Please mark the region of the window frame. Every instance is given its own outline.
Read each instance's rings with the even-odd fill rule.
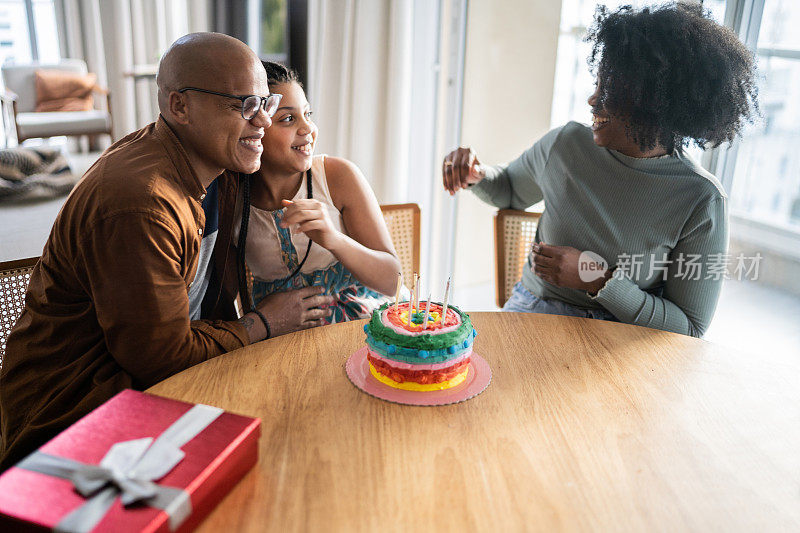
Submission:
[[[766,249],[791,258],[800,259],[800,230],[797,226],[769,221],[743,212],[731,211],[729,215],[730,219],[730,234],[733,239],[743,242],[760,244]],[[772,50],[767,48],[758,48],[757,44],[766,0],[727,0],[724,24],[735,32],[746,46],[757,55]],[[701,165],[718,178],[726,191],[731,193],[738,153],[742,140],[738,137],[727,146],[723,145],[705,151],[701,160]],[[791,59],[800,59],[800,50],[781,50],[781,56],[789,55]]]
[[[26,10],[29,41],[30,41],[32,61],[37,62],[39,61],[38,41],[36,31],[33,7],[33,0],[24,0]]]
[[[750,50],[756,51],[757,44],[765,0],[727,0],[724,21],[724,25],[732,29]],[[731,191],[733,182],[736,161],[741,140],[738,136],[729,144],[706,150],[701,161],[702,166],[718,178],[726,191]]]

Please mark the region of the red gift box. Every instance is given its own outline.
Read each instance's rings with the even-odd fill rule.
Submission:
[[[104,493],[110,505],[90,531],[145,531],[150,532],[189,531],[196,527],[257,461],[260,420],[228,413],[208,406],[194,405],[126,389],[58,435],[33,454],[0,476],[0,531],[41,531],[64,527],[70,520],[68,516],[81,514]],[[177,459],[175,466],[165,474],[148,481],[124,479],[116,484],[102,480],[114,467],[103,469],[97,467],[111,455],[131,457],[129,442],[148,437],[154,440],[134,442],[132,455],[137,457],[143,443],[150,461],[141,460],[125,470],[125,475],[146,470],[145,461],[151,464],[150,470],[168,468],[172,461],[161,458]],[[34,457],[37,465],[51,461],[80,465],[83,482],[103,486],[87,497],[78,492],[72,480],[54,475],[46,468],[32,467]],[[121,497],[154,486],[167,494],[165,510],[154,507],[158,499],[148,497],[124,507]],[[177,431],[179,442],[189,439],[186,443],[170,448]],[[121,451],[127,447],[128,453],[113,453],[112,446]],[[181,496],[170,500],[175,493]]]

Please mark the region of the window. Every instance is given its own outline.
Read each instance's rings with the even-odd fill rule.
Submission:
[[[286,61],[288,58],[288,43],[287,20],[288,8],[285,0],[261,0],[261,8],[259,46],[258,52],[263,58],[275,61]]]
[[[302,82],[306,84],[308,0],[247,0],[247,42],[259,55],[264,60],[279,62],[292,67],[297,71]]]
[[[797,148],[800,144],[800,104],[797,97],[800,92],[800,34],[796,30],[800,22],[800,4],[795,0],[768,0],[760,2],[763,8],[756,44],[759,75],[759,96],[762,118],[744,131],[741,142],[727,153],[730,179],[731,213],[800,232],[800,152]],[[758,12],[751,16],[757,20]]]
[[[0,0],[0,63],[7,62],[26,63],[31,61],[56,62],[60,59],[60,53],[56,26],[54,0]]]

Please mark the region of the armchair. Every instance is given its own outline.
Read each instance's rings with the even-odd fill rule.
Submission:
[[[40,69],[57,70],[78,74],[87,74],[87,67],[84,61],[76,59],[65,59],[56,64],[46,64],[34,63],[22,65],[12,64],[4,65],[0,68],[7,93],[0,97],[3,107],[3,117],[12,119],[19,144],[29,138],[46,138],[56,136],[74,136],[108,134],[113,138],[110,94],[101,88],[95,90],[106,95],[107,110],[93,109],[86,111],[48,112],[35,112],[36,98],[35,72]]]

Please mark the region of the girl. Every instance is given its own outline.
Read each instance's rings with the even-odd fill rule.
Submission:
[[[524,209],[544,199],[545,205],[528,265],[503,310],[557,314],[618,321],[701,337],[713,317],[724,275],[728,241],[727,196],[718,180],[695,163],[682,149],[691,141],[715,146],[733,139],[757,109],[753,56],[731,31],[713,22],[699,5],[679,3],[638,11],[626,6],[613,13],[601,8],[587,39],[594,44],[590,61],[597,67],[597,89],[587,102],[594,119],[591,127],[573,122],[551,131],[509,165],[483,166],[469,147],[452,151],[443,162],[444,188],[452,193],[467,186],[481,199],[499,208]]]
[[[273,335],[324,324],[366,318],[394,292],[400,265],[375,196],[359,169],[351,162],[341,158],[313,154],[319,130],[311,118],[312,112],[296,73],[279,64],[264,61],[270,92],[284,95],[270,127],[265,130],[260,170],[245,180],[244,202],[236,209],[241,228],[234,234],[241,265],[246,265],[252,275],[252,290],[244,282],[250,276],[240,275],[240,292],[246,304],[256,305],[264,298],[287,299],[289,293],[296,295],[292,313],[304,316],[294,317],[293,326],[276,328],[276,324],[285,320],[286,307],[267,313]],[[318,293],[323,293],[329,297],[321,300]]]

